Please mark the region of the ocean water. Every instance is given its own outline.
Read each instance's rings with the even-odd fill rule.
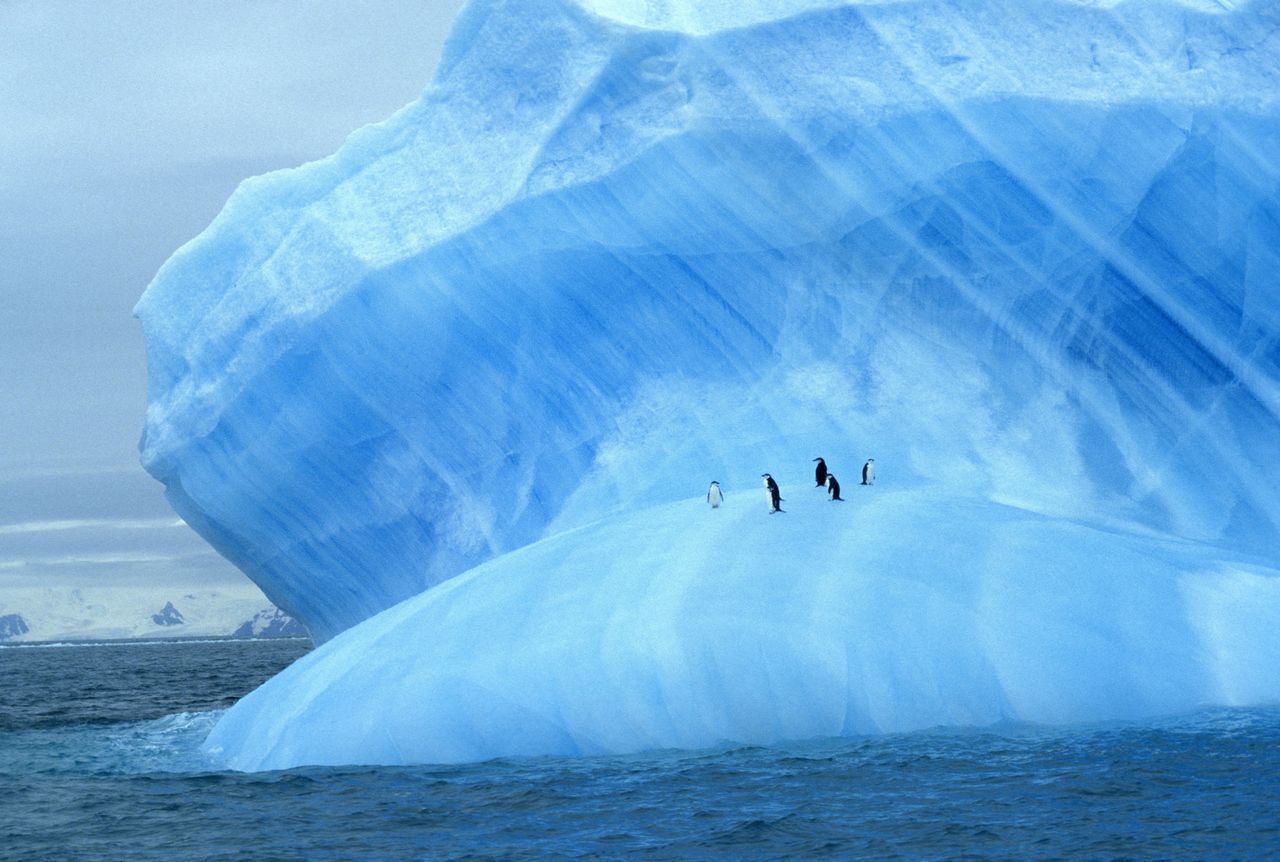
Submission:
[[[460,766],[311,768],[258,774],[220,772],[198,750],[220,710],[307,650],[305,641],[206,642],[0,647],[0,859],[212,859],[909,859],[1260,860],[1280,858],[1280,708],[1214,709],[1149,722],[1064,728],[1016,727],[812,741],[776,747],[657,752],[623,757],[512,759]]]

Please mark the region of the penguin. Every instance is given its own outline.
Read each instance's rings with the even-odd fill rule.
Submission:
[[[828,474],[827,479],[827,487],[829,498],[833,501],[844,501],[840,494],[840,486],[834,474]]]
[[[864,465],[862,472],[862,485],[873,485],[875,472],[874,459],[868,459]]]
[[[819,457],[814,459],[817,464],[815,471],[816,488],[825,485],[828,472],[827,467],[823,458]]]
[[[770,498],[770,514],[777,512],[781,512],[780,505],[781,500],[779,487],[769,473],[762,474],[765,486],[768,490]]]
[[[720,506],[724,498],[717,481],[712,480],[707,495],[707,501],[713,509]]]

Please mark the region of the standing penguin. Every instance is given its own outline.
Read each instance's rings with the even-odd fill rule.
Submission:
[[[707,501],[713,509],[720,506],[724,498],[717,481],[712,480],[707,495]]]
[[[827,489],[829,494],[829,498],[833,501],[844,501],[840,494],[840,486],[834,474],[828,474],[827,479]]]
[[[828,474],[828,470],[823,457],[813,459],[817,464],[815,471],[816,488],[825,485]]]
[[[770,499],[770,514],[781,511],[780,506],[781,499],[780,494],[780,489],[770,474],[762,474],[762,478],[765,480],[764,484],[768,491]]]
[[[874,459],[868,459],[864,465],[862,472],[862,485],[873,485],[875,472]]]

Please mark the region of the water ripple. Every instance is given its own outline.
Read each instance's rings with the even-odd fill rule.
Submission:
[[[175,859],[740,859],[1260,859],[1280,857],[1280,708],[1213,710],[1153,722],[1070,728],[1007,727],[994,731],[946,731],[692,752],[664,751],[617,757],[508,759],[458,766],[309,768],[258,774],[217,772],[198,750],[224,701],[301,650],[212,644],[200,651],[117,650],[107,665],[75,650],[28,651],[22,655],[65,655],[55,674],[30,672],[8,698],[38,700],[0,731],[0,771],[9,782],[0,816],[6,852],[25,860],[85,858]],[[157,716],[155,710],[174,702],[196,706]],[[128,681],[146,677],[155,687],[142,690]],[[207,673],[190,674],[192,662],[204,663]]]

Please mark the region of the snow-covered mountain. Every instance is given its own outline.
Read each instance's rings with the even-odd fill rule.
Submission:
[[[0,641],[49,641],[168,637],[244,637],[307,636],[305,629],[275,608],[263,608],[263,597],[247,583],[241,590],[233,587],[188,592],[171,598],[156,587],[113,586],[104,588],[82,587],[58,587],[6,589],[0,609]],[[261,621],[275,621],[274,626]]]
[[[1180,706],[1191,696],[1221,702],[1280,697],[1274,677],[1256,670],[1276,656],[1280,514],[1280,210],[1280,30],[1270,3],[1052,1],[691,3],[473,0],[461,14],[434,82],[421,99],[320,162],[245,182],[209,230],[173,255],[140,302],[151,384],[142,458],[182,517],[323,641],[333,639],[227,715],[215,737],[232,761],[247,765],[493,756],[536,725],[529,751],[609,750],[952,721],[1130,715]],[[771,470],[794,501],[811,458],[823,455],[850,487],[865,458],[876,458],[884,499],[860,498],[840,515],[793,512],[721,529],[686,504],[715,479],[738,501]],[[376,739],[345,706],[358,700],[387,731]],[[431,655],[412,673],[396,657]],[[491,725],[472,720],[498,702]]]
[[[185,622],[183,615],[177,610],[171,602],[167,602],[160,612],[152,615],[151,619],[154,624],[160,626],[166,626],[183,625]]]
[[[19,614],[6,614],[0,616],[0,641],[12,640],[28,633],[29,628],[24,618]]]
[[[261,611],[250,620],[246,621],[231,634],[235,637],[252,638],[275,637],[309,637],[305,627],[277,608],[269,608]]]

